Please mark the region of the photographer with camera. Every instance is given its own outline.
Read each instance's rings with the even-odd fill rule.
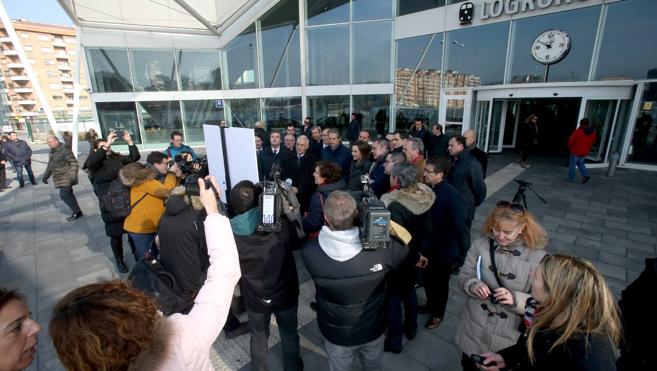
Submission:
[[[317,322],[324,340],[330,370],[350,370],[357,355],[361,359],[363,370],[380,370],[385,328],[385,277],[388,272],[398,267],[408,254],[408,249],[393,238],[386,248],[364,251],[358,229],[354,224],[357,214],[357,204],[352,196],[342,191],[335,191],[329,195],[325,202],[324,213],[327,225],[322,227],[318,238],[308,241],[302,251],[303,261],[315,284],[318,308],[317,313]]]
[[[262,210],[258,206],[262,190],[248,180],[240,182],[231,189],[229,197],[230,206],[235,216],[230,220],[238,251],[241,270],[243,275],[239,283],[248,316],[251,336],[250,347],[253,370],[267,370],[268,340],[270,332],[270,324],[272,313],[276,318],[282,345],[284,370],[296,371],[304,368],[300,357],[299,338],[297,330],[297,321],[299,286],[296,266],[291,248],[290,238],[293,231],[289,222],[285,217],[280,218],[280,230],[271,232],[259,230]]]
[[[430,247],[432,226],[430,212],[435,199],[435,194],[429,187],[416,181],[417,177],[415,167],[408,163],[393,164],[390,180],[392,186],[397,189],[382,196],[381,200],[390,212],[390,219],[405,228],[411,234],[412,239],[409,245],[410,252],[400,267],[389,274],[387,303],[388,311],[388,330],[385,350],[400,354],[402,347],[402,337],[404,333],[409,340],[415,339],[417,329],[417,299],[414,287],[417,275],[416,268],[425,268],[428,261],[426,255]],[[404,313],[402,318],[402,303]]]
[[[488,351],[495,352],[515,344],[520,335],[519,326],[522,320],[532,281],[531,272],[535,271],[546,253],[544,248],[548,241],[546,233],[533,216],[522,205],[501,200],[483,223],[482,237],[474,241],[458,277],[458,285],[468,297],[456,327],[455,342],[463,352],[462,363],[464,371],[478,370],[469,355],[475,354],[479,355]]]
[[[184,152],[191,154],[193,159],[196,159],[196,155],[192,148],[188,146],[183,143],[183,134],[179,131],[173,131],[170,136],[171,140],[169,147],[163,151],[167,156],[173,160],[177,155]]]
[[[119,171],[119,176],[123,184],[130,189],[130,203],[132,207],[130,214],[125,218],[124,227],[134,242],[138,259],[143,259],[146,254],[150,250],[157,232],[160,220],[165,210],[164,202],[171,192],[179,183],[183,175],[177,164],[169,167],[170,158],[160,152],[151,152],[147,158],[147,165],[135,162],[125,166]]]

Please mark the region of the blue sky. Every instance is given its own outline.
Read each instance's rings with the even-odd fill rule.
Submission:
[[[12,19],[24,18],[29,21],[36,22],[72,26],[73,24],[69,17],[67,15],[61,8],[57,0],[2,0],[3,3],[7,12]]]

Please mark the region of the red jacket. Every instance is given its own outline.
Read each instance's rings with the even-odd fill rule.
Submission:
[[[571,154],[577,156],[587,156],[592,146],[597,140],[597,135],[595,129],[591,127],[584,128],[580,127],[574,131],[569,138],[568,142],[568,146]]]

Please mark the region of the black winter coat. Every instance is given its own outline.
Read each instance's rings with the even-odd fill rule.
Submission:
[[[11,162],[13,166],[24,166],[31,163],[32,151],[30,147],[25,141],[21,140],[14,141],[8,140],[4,145],[4,152],[7,159]]]
[[[60,143],[57,147],[50,150],[48,164],[42,179],[46,181],[52,176],[55,188],[67,187],[75,185],[78,183],[78,175],[79,167],[77,159],[69,147],[64,144]]]
[[[322,151],[322,160],[330,161],[336,164],[341,167],[342,173],[342,179],[347,185],[349,178],[349,172],[352,159],[351,153],[348,147],[341,144],[334,150],[329,146],[325,147]]]
[[[529,360],[527,349],[526,336],[521,335],[516,344],[498,352],[503,358],[508,368],[514,371],[616,371],[613,345],[607,337],[603,338],[592,336],[576,336],[551,351],[548,351],[561,334],[555,332],[539,331],[534,338],[535,363],[532,365]]]
[[[448,147],[448,143],[450,138],[447,134],[442,134],[438,136],[432,134],[429,139],[429,147],[428,154],[429,158],[434,158],[449,159]]]
[[[465,222],[465,217],[462,198],[458,193],[455,188],[446,181],[442,182],[432,187],[436,197],[431,209],[431,214],[433,229],[431,249],[426,253],[429,260],[429,266],[439,266],[445,268],[451,268],[453,263],[457,261],[463,261],[465,258],[465,253],[470,246],[465,246],[467,228]]]
[[[260,181],[266,179],[264,178],[270,179],[270,172],[274,163],[280,163],[280,161],[283,157],[288,151],[285,147],[281,145],[278,149],[278,151],[275,156],[271,147],[267,147],[260,151],[257,156],[259,176]]]
[[[3,161],[7,161],[7,158],[4,152],[4,143],[0,142],[0,162]],[[4,169],[5,167],[5,165],[0,163],[0,169]],[[3,183],[0,187],[3,187],[4,185]]]
[[[372,164],[370,160],[364,159],[358,163],[352,160],[350,168],[349,176],[348,189],[350,191],[363,191],[363,186],[361,182],[361,176],[366,174],[367,176]]]
[[[302,259],[315,284],[316,292],[318,326],[323,336],[331,343],[342,346],[352,346],[364,344],[380,337],[385,329],[385,274],[397,268],[405,258],[409,250],[394,238],[389,248],[367,251],[363,250],[350,259],[342,262],[334,260],[325,253],[320,246],[319,239],[313,239],[306,243],[302,251]]]
[[[635,281],[630,284],[622,293],[619,305],[622,314],[623,332],[623,340],[620,347],[621,355],[617,362],[617,371],[646,371],[655,369],[654,357],[652,354],[655,342],[654,337],[657,332],[657,323],[654,312],[657,305],[657,300],[652,293],[657,285],[657,258],[645,258],[646,267]]]
[[[118,178],[119,171],[126,164],[138,161],[140,158],[140,154],[136,145],[129,146],[129,155],[123,155],[112,152],[110,156],[107,156],[107,152],[101,148],[96,151],[91,153],[85,162],[84,167],[89,173],[89,178],[92,184],[94,192],[99,201],[99,206],[101,213],[101,217],[104,223],[107,236],[120,236],[124,233],[123,226],[124,218],[115,219],[111,216],[105,207],[102,200],[103,196],[108,192],[111,182]]]
[[[177,188],[173,195],[167,198],[165,211],[160,220],[158,231],[160,246],[160,260],[162,264],[175,278],[185,296],[191,303],[204,283],[210,263],[207,248],[204,228],[205,212],[200,202],[194,207],[189,203],[187,196],[176,194]]]
[[[346,137],[349,141],[353,143],[357,140],[359,135],[362,128],[362,121],[361,121],[357,119],[353,119],[348,125]]]
[[[448,175],[447,180],[458,192],[461,196],[464,204],[466,222],[474,220],[475,208],[481,204],[486,199],[486,184],[484,183],[482,167],[478,161],[465,149],[460,155],[451,159],[451,170]]]
[[[297,198],[300,204],[302,213],[308,210],[311,197],[316,188],[314,181],[313,174],[315,168],[315,164],[318,160],[313,154],[308,151],[301,157],[300,162],[297,159],[297,153],[294,151],[285,154],[280,160],[281,168],[281,179],[292,179],[292,186],[296,187],[299,191]]]
[[[479,148],[475,146],[470,149],[469,150],[470,154],[479,162],[482,168],[483,175],[484,179],[486,176],[488,161],[488,155],[484,151]]]
[[[239,284],[246,308],[250,311],[261,313],[282,311],[290,308],[298,302],[299,288],[297,269],[290,243],[290,224],[283,218],[281,232],[275,233],[256,232],[249,236],[234,235],[237,247],[242,275]]]
[[[347,191],[347,187],[343,181],[341,179],[337,182],[318,186],[316,192],[314,192],[311,198],[308,212],[303,216],[303,228],[305,233],[309,234],[317,232],[321,229],[324,223],[323,205],[330,193],[337,190],[343,191]]]
[[[375,166],[371,168],[369,175],[370,179],[372,182],[371,184],[372,190],[377,197],[381,197],[384,193],[390,191],[390,178],[385,172],[385,156],[381,157],[383,158],[376,160]]]

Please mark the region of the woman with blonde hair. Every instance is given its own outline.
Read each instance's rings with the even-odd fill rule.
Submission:
[[[521,334],[518,329],[525,309],[525,305],[531,285],[531,274],[546,254],[543,249],[547,243],[547,236],[545,231],[536,220],[522,205],[501,200],[488,216],[483,226],[483,236],[473,242],[458,278],[458,284],[468,297],[457,325],[455,339],[456,343],[464,353],[461,363],[465,371],[478,369],[469,356],[491,350],[496,351],[513,345]]]
[[[156,300],[120,281],[114,281],[86,285],[70,292],[54,306],[49,328],[49,332],[60,360],[65,368],[70,371],[103,370],[213,370],[209,356],[210,348],[225,324],[232,298],[233,290],[240,276],[240,270],[236,246],[229,220],[218,213],[217,196],[212,189],[207,189],[203,179],[199,179],[200,199],[208,214],[204,223],[210,264],[205,282],[195,298],[195,303],[188,315],[176,314],[166,317],[158,310]],[[214,185],[219,190],[216,179],[207,177]]]
[[[484,358],[482,370],[493,371],[509,367],[515,371],[536,370],[600,371],[616,370],[614,348],[619,342],[621,330],[618,308],[602,274],[588,261],[575,257],[563,255],[545,256],[534,274],[530,302],[535,299],[536,309],[526,315],[524,323],[526,330],[515,345],[495,353],[483,353]]]

